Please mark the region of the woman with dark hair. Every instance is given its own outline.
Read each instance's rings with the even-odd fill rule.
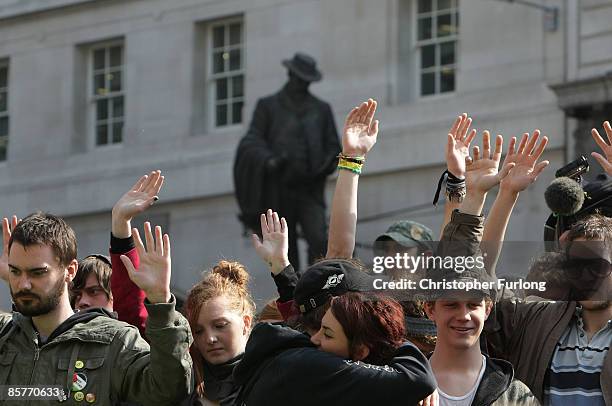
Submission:
[[[436,383],[429,365],[422,353],[411,343],[403,342],[404,328],[404,319],[401,307],[396,301],[384,297],[357,293],[347,293],[331,299],[329,308],[323,318],[321,328],[312,338],[288,327],[266,323],[258,324],[251,334],[242,361],[234,371],[234,381],[243,388],[237,404],[274,406],[290,404],[294,406],[320,404],[349,405],[369,405],[373,404],[398,405],[416,404],[434,391]]]
[[[321,329],[310,340],[321,350],[335,354],[345,358],[367,362],[372,364],[383,365],[390,361],[404,341],[405,332],[404,315],[401,305],[395,300],[376,294],[369,294],[351,292],[331,299],[331,303],[321,322]]]

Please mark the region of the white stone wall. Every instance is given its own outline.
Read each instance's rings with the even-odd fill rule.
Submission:
[[[70,7],[46,9],[52,2],[0,0],[0,58],[10,57],[10,106],[11,124],[8,162],[0,164],[0,204],[6,216],[15,212],[22,216],[38,208],[66,216],[79,234],[81,255],[108,249],[109,211],[113,203],[142,173],[160,168],[168,179],[154,212],[168,214],[173,248],[173,286],[184,292],[198,278],[198,272],[222,257],[241,260],[253,269],[256,295],[262,300],[274,294],[274,285],[257,260],[236,219],[231,170],[235,146],[247,127],[256,99],[279,89],[287,77],[280,61],[301,49],[317,58],[325,79],[311,88],[316,95],[332,103],[339,131],[348,108],[371,96],[380,100],[381,132],[378,145],[369,158],[360,190],[360,215],[366,216],[430,202],[442,167],[447,129],[457,114],[466,111],[474,115],[476,128],[512,136],[538,127],[551,138],[547,157],[553,162],[538,184],[521,198],[509,230],[509,240],[540,240],[547,211],[541,196],[554,171],[564,160],[566,122],[547,83],[561,83],[565,77],[565,10],[561,10],[560,29],[551,33],[543,31],[541,12],[520,5],[488,0],[460,0],[460,32],[457,92],[423,99],[415,97],[413,80],[400,65],[411,62],[413,49],[402,42],[400,36],[411,26],[405,0],[232,0],[217,1],[183,0],[63,1]],[[211,131],[201,125],[205,91],[202,87],[201,63],[204,26],[210,20],[242,14],[245,23],[246,95],[243,126],[226,131]],[[87,138],[82,98],[85,84],[82,47],[90,43],[112,38],[125,39],[126,81],[126,119],[123,144],[93,149]],[[369,242],[397,217],[359,225],[358,241]],[[406,214],[438,230],[442,208]],[[8,291],[0,286],[0,308],[8,308]]]
[[[572,0],[567,3],[573,16],[571,29],[573,34],[571,44],[573,53],[568,61],[570,65],[569,74],[569,80],[584,79],[599,76],[612,70],[612,31],[609,24],[612,19],[612,2],[604,0]]]

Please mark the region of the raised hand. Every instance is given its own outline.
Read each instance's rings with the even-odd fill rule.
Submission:
[[[164,182],[164,178],[161,174],[161,171],[157,170],[141,177],[117,202],[113,207],[112,212],[112,231],[114,236],[120,238],[126,238],[130,236],[130,221],[137,215],[143,212],[153,204],[158,198],[157,196]]]
[[[457,117],[448,134],[446,153],[447,170],[456,177],[461,179],[465,177],[466,167],[466,158],[469,157],[469,147],[476,134],[476,129],[469,130],[469,129],[473,120],[465,113]]]
[[[272,273],[275,275],[279,274],[285,267],[289,265],[288,252],[288,229],[286,221],[284,217],[279,219],[278,213],[268,209],[267,213],[260,216],[261,224],[262,239],[261,241],[256,233],[252,235],[253,244],[258,256],[268,264]]]
[[[163,184],[164,178],[161,174],[161,171],[153,171],[148,175],[143,176],[133,185],[131,189],[122,196],[113,207],[113,211],[119,217],[126,219],[131,219],[151,206],[152,203],[157,200],[157,196]]]
[[[597,152],[592,152],[591,154],[600,164],[604,170],[607,174],[612,176],[612,146],[605,142],[597,130],[594,127],[591,131],[593,137],[595,141],[601,149],[605,156],[605,157]],[[609,143],[612,144],[612,128],[609,122],[605,121],[603,124]]]
[[[479,146],[473,146],[473,157],[466,157],[466,183],[467,193],[478,193],[485,194],[492,188],[498,184],[509,172],[515,164],[511,162],[505,164],[501,171],[497,172],[501,158],[503,139],[502,135],[497,135],[495,142],[495,149],[492,155],[490,148],[490,134],[486,129],[483,133],[483,150],[481,155]]]
[[[0,257],[0,279],[8,281],[9,277],[8,254],[8,248],[9,242],[11,235],[11,231],[17,226],[18,222],[18,218],[14,215],[11,220],[9,225],[9,219],[5,217],[2,220],[3,242],[3,247],[2,254]]]
[[[377,107],[377,102],[370,98],[368,101],[363,103],[359,106],[352,109],[349,113],[345,121],[342,139],[342,153],[347,156],[365,156],[371,149],[376,142],[378,131],[378,120],[372,121]]]
[[[528,133],[523,134],[519,145],[515,152],[516,138],[511,139],[508,153],[504,162],[504,166],[510,163],[516,164],[511,170],[508,175],[501,180],[500,188],[509,192],[518,193],[524,190],[537,179],[538,176],[549,163],[549,161],[543,161],[536,163],[543,153],[548,141],[548,137],[543,137],[538,145],[536,146],[540,134],[540,130],[535,130],[530,139]]]
[[[144,226],[146,245],[145,247],[136,228],[132,230],[134,237],[136,247],[140,261],[139,269],[137,271],[128,256],[122,255],[120,257],[128,272],[130,278],[139,288],[145,292],[148,300],[152,303],[167,303],[170,299],[171,260],[170,241],[167,234],[163,234],[160,226],[155,226],[155,239],[152,233],[150,223],[146,222]]]

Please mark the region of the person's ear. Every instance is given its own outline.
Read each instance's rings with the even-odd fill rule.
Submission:
[[[370,352],[370,348],[363,344],[359,344],[356,348],[353,354],[353,359],[359,361],[366,359],[369,356]]]
[[[78,261],[74,258],[68,265],[66,268],[65,281],[70,284],[75,277],[78,270]]]
[[[251,329],[252,320],[252,316],[248,315],[244,315],[243,318],[243,325],[244,323],[243,331],[243,335],[248,335]]]
[[[435,302],[425,302],[423,305],[423,307],[427,316],[430,320],[435,321]]]

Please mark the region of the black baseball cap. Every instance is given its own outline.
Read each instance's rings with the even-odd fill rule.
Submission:
[[[318,262],[310,266],[305,272],[299,280],[295,288],[294,295],[294,299],[301,313],[306,313],[318,307],[323,305],[332,297],[341,295],[347,292],[360,292],[375,291],[374,285],[374,281],[381,278],[376,278],[368,274],[357,263],[344,259],[327,259]]]

